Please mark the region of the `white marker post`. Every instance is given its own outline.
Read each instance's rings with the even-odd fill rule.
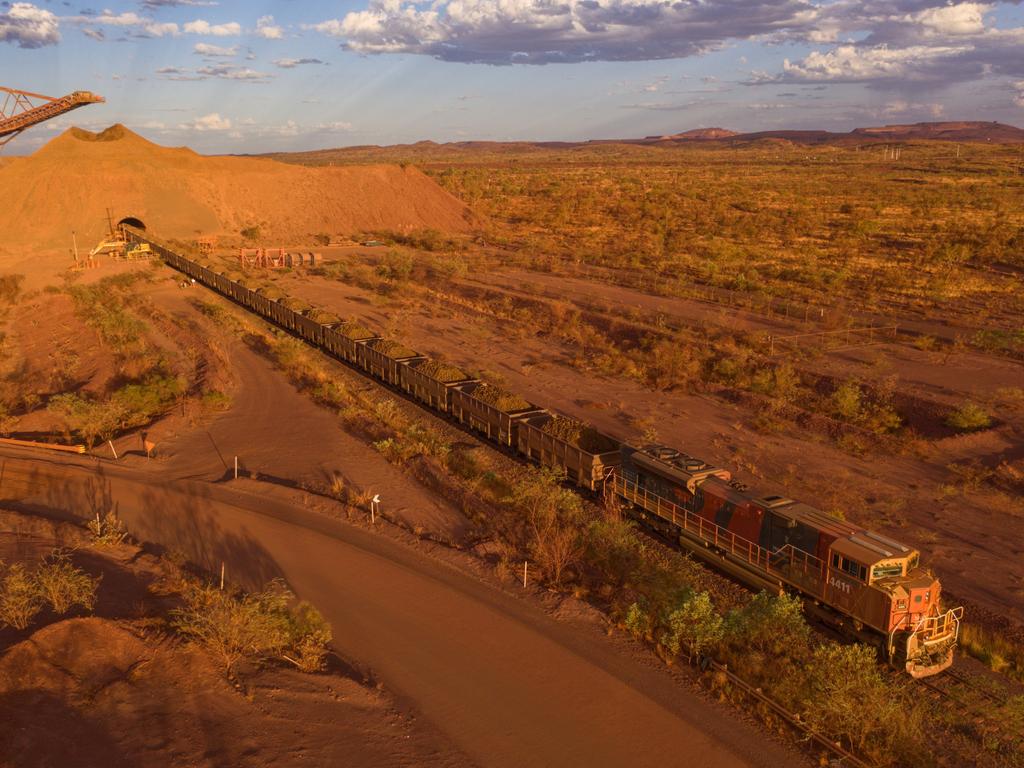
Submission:
[[[528,570],[528,561],[524,561],[523,580],[523,585],[524,589],[527,588]]]
[[[238,480],[238,473],[239,469],[238,464],[238,458],[236,455],[234,458],[234,479]]]
[[[380,499],[379,494],[375,494],[371,501],[371,524],[375,524],[375,516],[379,509]]]
[[[222,564],[220,576],[220,590],[223,591],[225,582],[225,562],[222,560]]]
[[[116,451],[112,442],[112,440],[108,440],[108,444],[113,454],[115,460],[118,460],[118,456]]]

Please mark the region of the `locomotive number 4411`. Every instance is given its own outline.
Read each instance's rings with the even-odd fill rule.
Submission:
[[[828,579],[829,585],[848,594],[851,593],[851,586],[849,583],[845,582],[834,576],[830,575]]]

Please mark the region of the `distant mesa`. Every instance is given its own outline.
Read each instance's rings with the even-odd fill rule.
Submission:
[[[725,139],[739,135],[734,131],[717,127],[711,128],[703,128],[693,129],[678,133],[659,137],[648,137],[660,140],[699,141]]]
[[[746,143],[759,141],[776,140],[802,144],[845,144],[868,141],[893,141],[932,140],[965,142],[1024,143],[1024,129],[996,122],[968,121],[949,121],[945,122],[926,122],[857,128],[847,133],[832,132],[823,130],[780,130],[740,133],[719,128],[697,129],[665,136],[649,136],[632,143],[681,143],[693,141],[722,141],[732,143]]]
[[[478,225],[478,220],[465,205],[416,168],[392,163],[313,168],[262,158],[199,155],[191,149],[162,147],[118,124],[96,133],[72,127],[30,156],[0,165],[0,189],[4,189],[4,205],[0,207],[0,232],[4,233],[3,246],[70,247],[72,230],[76,232],[79,244],[99,239],[105,234],[108,208],[119,218],[133,215],[162,237],[192,239],[198,234],[237,235],[243,228],[258,227],[262,236],[278,242],[300,242],[318,233],[341,234],[379,230],[408,231],[432,229],[444,232],[468,231]]]

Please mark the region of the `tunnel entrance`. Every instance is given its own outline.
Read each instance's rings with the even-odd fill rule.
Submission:
[[[140,219],[133,217],[125,217],[118,222],[117,227],[120,228],[123,226],[129,226],[136,229],[144,231],[146,230],[146,226]]]

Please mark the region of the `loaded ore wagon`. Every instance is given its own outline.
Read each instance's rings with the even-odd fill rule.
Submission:
[[[457,367],[427,358],[404,363],[399,371],[399,386],[416,399],[441,412],[450,413],[450,392],[458,385],[477,381]]]
[[[516,445],[518,424],[526,418],[546,413],[545,410],[527,401],[521,397],[507,392],[493,385],[483,382],[473,382],[468,384],[456,386],[450,390],[451,412],[461,423],[503,445],[510,447]]]
[[[395,341],[379,338],[361,344],[358,352],[359,356],[359,365],[374,377],[391,385],[398,386],[403,363],[426,359],[415,351]]]
[[[594,491],[601,487],[606,477],[620,462],[620,444],[579,421],[563,416],[546,413],[518,421],[516,447],[519,452],[544,466],[564,471],[568,480],[581,487]]]
[[[354,364],[359,365],[359,350],[361,343],[380,337],[369,329],[356,322],[349,321],[341,323],[325,329],[323,335],[324,339],[323,344],[328,350],[338,357]]]

